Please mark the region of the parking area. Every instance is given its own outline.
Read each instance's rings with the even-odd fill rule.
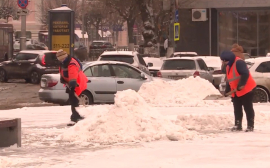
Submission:
[[[45,103],[39,100],[38,93],[40,86],[31,84],[25,82],[25,80],[9,80],[9,82],[7,83],[0,83],[0,110],[11,109],[25,107],[49,106],[51,106],[54,104]]]

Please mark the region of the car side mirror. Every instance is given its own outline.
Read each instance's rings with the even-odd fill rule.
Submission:
[[[140,77],[141,75],[141,79],[146,80],[147,78],[144,73],[141,73]]]

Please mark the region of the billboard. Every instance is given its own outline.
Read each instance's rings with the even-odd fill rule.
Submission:
[[[74,12],[70,9],[66,7],[60,7],[62,8],[57,8],[49,11],[49,49],[52,50],[56,51],[60,49],[62,49],[68,53],[68,54],[73,56],[74,52]]]

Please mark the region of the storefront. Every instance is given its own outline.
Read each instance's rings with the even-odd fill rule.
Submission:
[[[179,21],[181,25],[180,36],[180,41],[176,43],[175,51],[194,51],[201,55],[219,55],[223,50],[228,49],[235,43],[238,43],[244,47],[245,52],[253,56],[263,56],[270,52],[270,1],[266,2],[261,0],[237,0],[237,3],[233,0],[179,0]],[[192,21],[192,9],[206,9],[208,19],[205,21]]]

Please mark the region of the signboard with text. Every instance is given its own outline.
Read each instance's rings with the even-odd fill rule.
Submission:
[[[69,55],[73,56],[74,52],[74,12],[70,9],[66,7],[62,7],[60,8],[54,9],[50,11],[49,12],[49,19],[50,17],[49,24],[49,49],[51,50],[58,51],[56,50],[62,49],[68,53]],[[64,8],[68,10],[64,10],[61,8]]]
[[[174,41],[179,41],[180,39],[180,23],[174,23]]]

